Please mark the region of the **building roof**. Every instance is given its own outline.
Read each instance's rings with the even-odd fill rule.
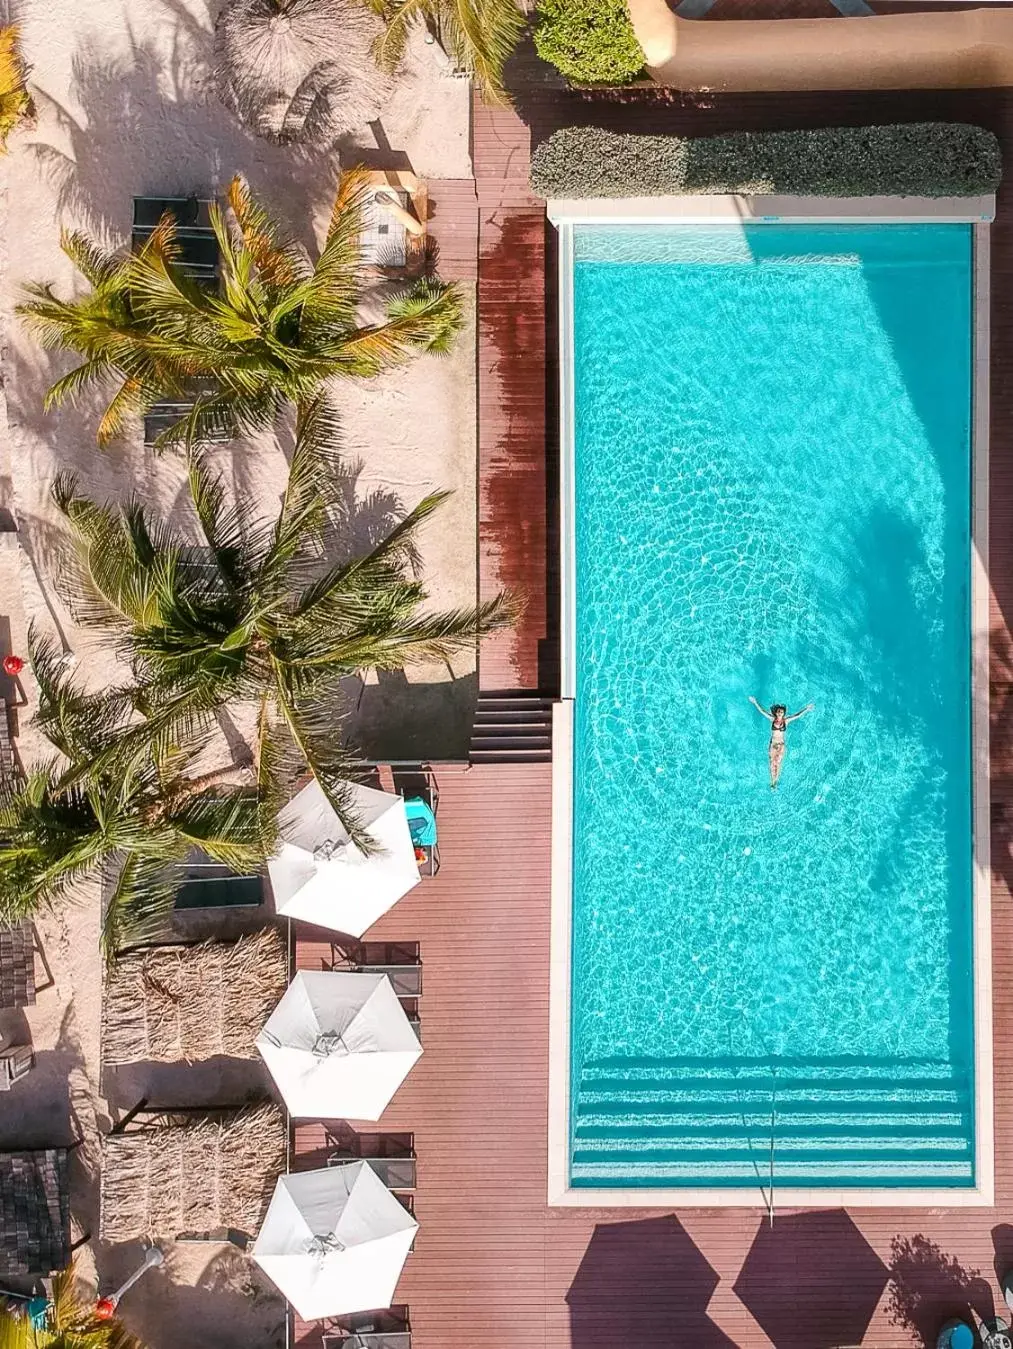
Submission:
[[[166,1111],[134,1122],[127,1131],[107,1135],[102,1142],[100,1236],[109,1241],[176,1238],[185,1233],[206,1233],[233,1230],[252,1236],[259,1230],[277,1179],[286,1167],[287,1127],[283,1112],[272,1103],[224,1112],[209,1112],[188,1118]]]
[[[276,926],[232,941],[207,941],[195,945],[177,944],[132,951],[120,956],[108,976],[103,1003],[103,1062],[108,1066],[140,1061],[171,1062],[203,1061],[219,1055],[245,1059],[257,1058],[254,1040],[283,994],[288,984],[288,955],[284,933]]]
[[[0,1153],[0,1277],[47,1275],[66,1266],[70,1257],[70,1216],[67,1180],[67,1148],[51,1148],[41,1150]]]
[[[36,999],[34,954],[34,930],[31,922],[24,921],[10,926],[0,927],[0,1007],[6,1008],[33,1005]]]

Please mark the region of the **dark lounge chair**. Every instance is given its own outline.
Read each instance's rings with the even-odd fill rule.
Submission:
[[[217,283],[220,252],[217,239],[211,226],[209,201],[192,196],[188,197],[138,197],[133,200],[132,249],[137,253],[151,236],[165,214],[171,215],[176,221],[176,240],[180,250],[179,265],[186,275],[199,284],[214,287]],[[156,443],[160,435],[186,417],[202,392],[214,392],[195,385],[192,397],[177,397],[160,401],[150,408],[144,419],[144,445],[150,446]]]
[[[416,1189],[416,1160],[412,1157],[397,1158],[369,1157],[361,1157],[352,1153],[336,1152],[327,1157],[328,1165],[341,1165],[356,1161],[365,1161],[387,1188],[394,1192],[409,1193]]]
[[[348,951],[347,956],[350,966],[355,972],[387,974],[399,999],[418,999],[422,992],[422,965],[420,960],[418,943],[389,942],[374,942],[360,942]]]
[[[264,879],[262,875],[238,874],[227,867],[210,859],[197,856],[186,863],[184,877],[176,892],[174,907],[177,911],[208,908],[256,908],[264,903]]]
[[[360,1313],[350,1316],[338,1318],[326,1325],[322,1336],[323,1349],[411,1349],[411,1333],[408,1306],[396,1305],[388,1309]]]
[[[191,197],[137,197],[133,199],[132,247],[134,252],[139,252],[166,214],[172,216],[176,224],[176,240],[180,250],[179,264],[188,276],[197,281],[214,283],[217,279],[219,256],[218,242],[211,225],[209,200]]]

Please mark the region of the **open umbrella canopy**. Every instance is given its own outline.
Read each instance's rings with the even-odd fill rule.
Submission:
[[[295,1118],[377,1120],[423,1050],[386,975],[321,971],[299,971],[255,1042],[291,1113]]]
[[[305,1321],[388,1307],[418,1225],[365,1162],[281,1176],[251,1255]]]
[[[353,843],[315,778],[284,807],[277,817],[282,846],[267,866],[278,913],[358,938],[421,879],[402,797],[357,784],[350,784],[351,804],[375,845],[375,851],[367,856]]]

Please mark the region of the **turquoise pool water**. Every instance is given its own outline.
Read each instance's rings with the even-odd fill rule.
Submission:
[[[744,1185],[804,1185],[973,1185],[974,1177],[972,954],[970,557],[972,242],[970,226],[757,227],[574,229],[576,618],[572,967],[571,1176],[572,1185]],[[750,706],[748,697],[816,710],[790,727],[780,788],[768,786],[768,723]]]

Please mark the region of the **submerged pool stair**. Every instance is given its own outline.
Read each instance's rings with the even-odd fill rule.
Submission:
[[[774,1186],[973,1185],[973,1094],[970,1081],[942,1063],[892,1063],[876,1060],[792,1062],[787,1068],[739,1060],[731,1067],[715,1067],[711,1061],[612,1059],[585,1067],[573,1105],[571,1179],[576,1186],[658,1185],[716,1187],[769,1185],[773,1141]]]

